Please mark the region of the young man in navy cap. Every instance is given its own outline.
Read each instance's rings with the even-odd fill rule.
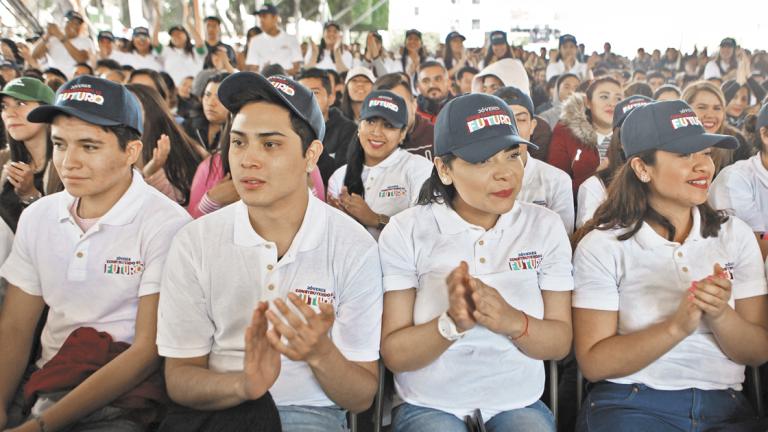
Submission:
[[[246,69],[257,73],[269,64],[279,64],[285,69],[287,74],[294,75],[298,72],[303,60],[299,43],[294,35],[290,35],[281,30],[279,26],[279,15],[276,7],[270,3],[266,3],[254,13],[258,15],[260,25],[263,32],[251,39],[246,60]]]
[[[221,102],[233,115],[230,138],[221,151],[241,201],[197,220],[179,232],[172,245],[163,279],[158,326],[158,350],[166,359],[166,380],[170,396],[179,404],[194,409],[175,418],[179,425],[191,418],[219,415],[235,423],[234,417],[243,417],[242,424],[250,430],[250,421],[267,421],[273,401],[278,407],[283,431],[325,431],[346,429],[345,411],[361,412],[370,406],[377,388],[377,367],[382,301],[380,268],[376,243],[360,224],[314,197],[308,191],[307,178],[320,156],[325,129],[321,111],[310,90],[284,76],[265,77],[249,72],[239,72],[227,78],[217,90]],[[255,403],[260,414],[246,408]]]
[[[97,36],[98,50],[96,54],[97,60],[103,60],[110,59],[116,61],[121,65],[126,63],[126,54],[115,48],[115,37],[111,31],[100,31]]]
[[[30,357],[36,327],[46,305],[49,310],[41,338],[42,353],[35,366],[42,369],[32,375],[23,387],[27,404],[35,401],[30,417],[18,431],[54,431],[70,426],[96,431],[139,431],[145,426],[129,419],[132,413],[125,404],[129,398],[148,408],[162,399],[162,384],[147,379],[157,372],[159,360],[155,343],[158,295],[163,264],[172,236],[190,219],[185,210],[145,183],[133,166],[141,155],[142,112],[138,99],[123,86],[98,78],[84,76],[68,81],[57,93],[55,104],[38,107],[27,116],[31,122],[50,123],[54,164],[66,191],[43,197],[26,209],[20,219],[12,252],[0,270],[9,287],[0,316],[0,429],[13,425],[16,392]]]
[[[47,65],[69,73],[74,69],[75,64],[87,62],[93,50],[91,39],[86,36],[80,36],[80,31],[84,21],[82,15],[74,11],[70,11],[65,14],[66,24],[63,33],[57,24],[53,23],[48,24],[46,32],[32,51],[33,58],[40,59],[47,55]]]

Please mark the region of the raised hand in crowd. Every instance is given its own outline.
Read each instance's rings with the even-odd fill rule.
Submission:
[[[35,164],[28,164],[24,162],[8,162],[3,169],[3,178],[7,178],[13,187],[17,195],[21,198],[26,198],[40,195],[40,192],[34,187],[34,176],[36,169]]]
[[[217,47],[215,52],[211,56],[211,60],[215,69],[232,73],[236,72],[229,59],[228,54],[226,48],[222,47]]]
[[[341,189],[342,190],[338,200],[331,198],[335,202],[331,204],[340,209],[354,218],[364,225],[370,227],[376,227],[379,222],[379,215],[374,212],[360,195],[353,193],[350,194],[346,186]]]
[[[142,171],[145,177],[150,177],[165,166],[170,152],[171,144],[169,137],[164,133],[157,141],[157,145],[153,152],[152,158],[144,167]]]
[[[333,324],[335,317],[334,309],[331,304],[318,302],[319,312],[315,311],[295,294],[290,292],[287,300],[295,309],[291,309],[285,301],[278,299],[273,303],[283,318],[279,317],[273,310],[266,311],[266,315],[272,325],[271,329],[267,332],[267,336],[273,348],[293,361],[305,361],[311,365],[316,363],[326,355],[333,351],[333,344],[328,336],[328,332]]]

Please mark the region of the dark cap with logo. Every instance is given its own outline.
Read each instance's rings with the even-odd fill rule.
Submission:
[[[66,13],[65,14],[65,18],[68,20],[79,20],[81,23],[84,22],[83,16],[79,13],[73,10],[71,10]]]
[[[634,109],[640,106],[643,106],[654,102],[654,100],[642,95],[635,95],[624,99],[617,104],[614,111],[612,126],[613,129],[621,126],[629,113]]]
[[[506,32],[502,31],[493,31],[490,35],[490,43],[493,45],[507,44],[507,36]]]
[[[278,12],[277,7],[270,3],[265,3],[261,8],[257,9],[254,13],[255,15],[268,14],[274,15],[278,15]]]
[[[279,100],[283,106],[308,123],[316,135],[318,140],[322,141],[325,134],[325,122],[322,113],[313,93],[307,88],[286,76],[277,75],[266,78],[259,74],[251,72],[238,72],[229,76],[220,84],[217,94],[223,106],[233,113],[241,107],[242,99],[236,96],[243,93],[243,89],[255,88],[265,92]]]
[[[407,30],[405,34],[406,38],[412,35],[416,35],[417,37],[421,39],[422,38],[422,34],[419,30],[413,29],[409,29],[411,30]]]
[[[563,46],[566,43],[571,42],[575,45],[578,45],[575,36],[574,36],[570,34],[565,34],[559,37],[559,46]]]
[[[458,38],[462,40],[463,41],[467,40],[466,39],[463,35],[456,31],[452,31],[446,36],[445,41],[446,45],[447,44],[452,40]]]
[[[518,88],[513,86],[507,86],[498,89],[492,94],[500,98],[508,105],[517,105],[525,107],[532,118],[534,115],[534,109],[533,102],[530,96]]]
[[[404,99],[390,91],[382,90],[372,92],[363,100],[360,116],[361,120],[379,117],[384,119],[396,128],[402,128],[406,125],[408,120],[407,109]]]
[[[721,47],[726,46],[734,47],[734,49],[737,45],[737,44],[734,38],[730,37],[725,37],[720,43],[720,45]]]
[[[443,156],[451,153],[470,163],[479,163],[491,157],[498,152],[520,144],[526,144],[533,149],[539,149],[536,145],[525,140],[520,137],[516,126],[514,114],[505,102],[496,96],[478,93],[461,95],[451,100],[443,107],[438,116],[434,131],[434,146],[436,156]]]
[[[727,149],[735,149],[740,145],[735,137],[729,135],[711,134],[706,132],[701,122],[691,107],[683,101],[678,100],[661,101],[638,107],[631,111],[625,120],[621,128],[621,140],[624,153],[628,158],[648,150],[662,150],[675,153],[686,154],[698,152],[710,147],[715,147]]]
[[[28,121],[36,123],[51,123],[57,115],[64,114],[78,118],[86,122],[101,126],[125,126],[133,129],[140,134],[143,132],[141,105],[137,98],[125,86],[107,80],[87,75],[82,75],[71,80],[62,85],[57,92],[54,104],[37,107],[28,114]]]
[[[187,33],[183,26],[179,25],[175,25],[171,27],[170,27],[168,31],[168,34],[172,34],[175,31],[179,31]]]
[[[150,34],[148,28],[144,27],[135,27],[133,30],[132,36],[133,38],[141,36],[149,38]]]
[[[339,31],[341,31],[341,27],[340,26],[337,22],[333,21],[328,21],[324,23],[323,28],[324,30],[328,28],[329,27],[334,27]]]
[[[115,39],[114,34],[110,31],[100,31],[97,36],[97,40],[106,39],[112,41],[116,40]]]

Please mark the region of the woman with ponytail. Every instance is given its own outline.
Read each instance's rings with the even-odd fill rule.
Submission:
[[[347,158],[347,164],[338,169],[330,178],[328,184],[328,203],[350,215],[367,228],[376,239],[390,217],[414,205],[422,185],[430,175],[432,165],[426,158],[404,151],[401,147],[406,135],[408,120],[407,105],[401,97],[390,91],[373,91],[365,98],[361,111],[361,118],[357,136],[350,146]]]

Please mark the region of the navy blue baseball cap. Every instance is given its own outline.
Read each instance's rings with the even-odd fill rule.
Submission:
[[[266,78],[259,74],[251,72],[237,72],[224,79],[219,86],[217,94],[223,106],[233,113],[239,108],[242,101],[236,96],[242,93],[243,89],[256,88],[276,97],[289,110],[308,123],[316,135],[318,140],[322,141],[325,134],[325,123],[323,115],[312,91],[292,79],[282,75],[276,75]]]
[[[84,22],[83,16],[79,13],[73,10],[71,10],[66,13],[65,14],[65,18],[68,20],[79,20],[81,23]]]
[[[373,91],[363,100],[360,116],[361,120],[379,117],[384,119],[396,128],[402,128],[408,123],[407,107],[404,100],[399,96],[391,91],[383,90]]]
[[[341,31],[341,28],[339,24],[335,21],[326,21],[323,26],[323,30],[327,29],[329,27],[336,27],[337,31]]]
[[[59,88],[56,94],[54,104],[37,107],[28,114],[28,121],[35,123],[51,123],[56,116],[60,114],[68,115],[99,126],[125,126],[133,129],[141,135],[143,131],[141,102],[125,86],[103,79],[88,75],[82,75],[68,81]]]
[[[422,34],[419,30],[415,29],[409,29],[411,30],[407,30],[405,34],[406,38],[411,35],[415,35],[419,37],[420,39],[422,38]]]
[[[533,149],[539,149],[536,145],[525,140],[520,137],[516,126],[514,114],[505,102],[496,96],[479,93],[473,93],[460,96],[451,100],[443,107],[438,116],[434,131],[434,145],[436,156],[443,156],[451,153],[470,163],[478,163],[488,159],[498,152],[520,144],[526,144]]]
[[[97,36],[97,40],[106,39],[112,41],[116,40],[115,39],[114,34],[110,31],[100,31]]]
[[[621,126],[629,113],[634,109],[640,106],[643,106],[654,102],[654,100],[642,95],[634,95],[620,101],[615,107],[613,118],[612,127],[614,129]]]
[[[460,38],[463,42],[467,39],[457,31],[452,31],[446,36],[445,40],[445,44],[447,44],[452,40],[456,38]]]
[[[559,46],[561,46],[568,42],[572,42],[574,45],[578,45],[575,36],[574,36],[570,34],[563,34],[559,39]]]
[[[265,3],[261,8],[257,9],[254,13],[256,15],[267,14],[278,15],[278,12],[277,7],[270,3]]]
[[[727,37],[723,39],[720,44],[721,47],[726,46],[734,47],[734,49],[737,45],[736,41],[734,38],[730,37]]]
[[[507,44],[507,37],[506,32],[502,31],[493,31],[490,35],[490,43],[493,45]]]
[[[759,130],[764,127],[768,127],[768,102],[762,106],[759,112],[757,118],[756,129],[759,135]]]
[[[519,105],[525,107],[533,118],[534,115],[534,109],[533,102],[530,96],[522,91],[518,88],[513,86],[507,86],[498,89],[492,94],[500,98],[508,105]]]
[[[138,36],[143,36],[148,38],[150,37],[150,33],[147,27],[135,27],[132,34],[132,38],[134,38]]]
[[[219,24],[223,23],[220,17],[211,15],[212,16],[206,16],[203,21],[204,22],[206,22],[210,20],[216,21]]]
[[[621,128],[621,140],[623,149],[627,159],[642,152],[655,149],[682,154],[695,153],[710,147],[715,147],[727,149],[735,149],[740,145],[735,137],[729,135],[711,134],[706,132],[700,120],[688,104],[680,100],[654,102],[636,108],[629,113]]]

